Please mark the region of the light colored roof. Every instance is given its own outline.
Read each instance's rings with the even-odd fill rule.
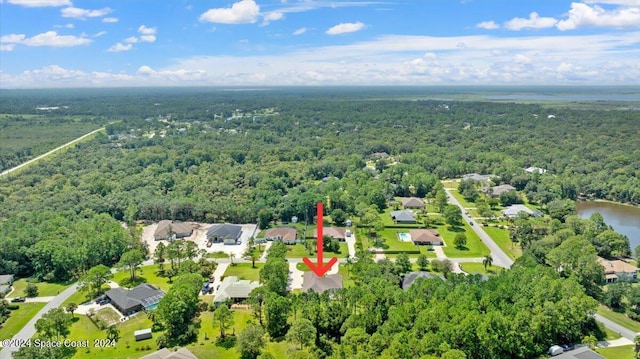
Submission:
[[[443,239],[439,235],[438,231],[431,229],[413,229],[409,232],[413,242],[418,242],[443,243]]]
[[[166,348],[161,349],[155,352],[142,357],[139,359],[199,359],[195,355],[185,348],[181,348],[174,352]]]
[[[244,280],[240,280],[235,276],[230,276],[225,278],[220,285],[220,288],[218,289],[218,293],[214,299],[214,302],[217,303],[223,302],[228,299],[241,299],[248,298],[251,291],[256,288],[260,286],[259,282],[255,281]]]
[[[396,221],[403,222],[415,221],[415,215],[410,211],[405,210],[401,210],[399,211],[393,211],[390,213],[391,217],[395,219]]]
[[[502,211],[503,215],[504,215],[508,217],[517,217],[520,212],[524,212],[530,215],[534,215],[534,211],[530,209],[524,205],[520,204],[516,204],[508,207]]]
[[[628,263],[621,260],[608,260],[598,256],[598,261],[604,268],[605,274],[614,273],[632,273],[638,271],[638,268]]]
[[[191,225],[187,223],[167,220],[161,220],[158,224],[154,234],[154,239],[165,239],[169,238],[169,228],[175,234],[177,238],[186,237],[192,235],[193,229]]]
[[[587,346],[582,347],[576,348],[573,350],[568,351],[561,354],[553,357],[553,358],[558,359],[606,359],[596,352],[592,350]]]
[[[267,230],[263,238],[279,239],[285,241],[290,241],[295,240],[297,236],[297,232],[295,228],[291,227],[279,227],[273,228]]]
[[[502,185],[491,187],[492,193],[494,196],[498,196],[502,194],[503,193],[516,190],[515,187],[512,186],[508,184],[504,184],[506,185]],[[488,192],[488,189],[483,189],[483,192]]]
[[[404,278],[402,282],[402,289],[405,290],[409,288],[417,279],[422,278],[431,279],[438,278],[442,280],[445,280],[444,276],[440,274],[435,274],[428,272],[423,271],[419,271],[417,272],[412,272],[405,275]]]
[[[462,179],[465,180],[471,180],[483,182],[483,181],[487,181],[496,176],[491,174],[489,175],[483,175],[476,173],[471,173],[469,174],[465,174]]]
[[[525,167],[525,171],[529,173],[533,173],[536,172],[542,174],[547,172],[547,170],[546,169],[533,166],[530,167],[526,168]]]
[[[228,224],[214,224],[207,232],[207,237],[212,237],[217,236],[218,238],[233,239],[237,240],[241,235],[242,231],[242,227],[238,225]]]
[[[152,329],[151,328],[148,328],[144,329],[137,330],[134,332],[134,336],[142,335],[145,334],[152,333]]]
[[[406,197],[401,199],[403,207],[410,207],[414,208],[416,207],[423,208],[425,205],[423,200],[419,198],[415,197]]]
[[[303,275],[303,284],[302,291],[305,292],[311,290],[318,293],[322,293],[328,290],[335,289],[343,289],[342,275],[338,274],[332,274],[321,277],[319,277],[314,273],[310,271],[305,271]]]
[[[13,281],[14,277],[14,275],[10,274],[6,275],[0,275],[0,284],[8,284]]]
[[[333,227],[324,227],[323,230],[323,236],[328,236],[335,239],[345,239],[346,235],[345,233],[345,229],[341,228]],[[314,231],[314,238],[317,238],[317,231]]]

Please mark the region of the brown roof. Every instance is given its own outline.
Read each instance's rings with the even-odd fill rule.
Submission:
[[[147,355],[140,358],[143,359],[199,359],[195,355],[185,348],[181,348],[174,352],[166,348],[162,349]]]
[[[265,234],[264,238],[279,239],[285,241],[291,241],[295,240],[297,236],[297,232],[295,228],[291,227],[278,227],[276,228],[272,228],[267,230]]]
[[[191,235],[193,231],[193,227],[188,223],[172,221],[168,220],[161,220],[158,224],[156,229],[154,233],[154,237],[156,240],[161,239],[169,239],[169,227],[171,230],[176,236],[178,238],[186,237]]]
[[[309,271],[305,271],[303,275],[303,284],[302,291],[307,292],[308,290],[312,290],[318,293],[322,293],[328,290],[333,289],[343,289],[342,279],[342,275],[338,274],[332,274],[321,277],[316,276],[313,272]]]
[[[616,273],[632,273],[638,271],[638,268],[632,265],[621,260],[609,260],[599,257],[598,256],[598,261],[604,268],[605,274]]]
[[[345,239],[346,237],[345,230],[344,228],[330,227],[324,227],[323,230],[323,236],[328,236],[335,239]],[[314,238],[317,238],[317,231],[318,230],[314,231]]]
[[[406,197],[408,198],[401,198],[402,204],[405,208],[424,208],[425,205],[423,200],[419,198],[415,197]]]
[[[437,243],[444,244],[443,239],[439,235],[438,231],[431,229],[414,229],[409,232],[411,236],[412,242],[427,243]]]

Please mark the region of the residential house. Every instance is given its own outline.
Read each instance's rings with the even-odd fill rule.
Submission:
[[[542,174],[547,173],[547,169],[531,166],[532,167],[524,168],[525,172],[530,173],[537,173]]]
[[[484,188],[483,187],[482,192],[493,197],[500,197],[501,194],[504,193],[511,191],[515,191],[517,189],[516,188],[508,184],[504,184],[506,185],[502,185],[491,187]]]
[[[434,274],[429,272],[423,271],[416,272],[411,272],[404,275],[401,285],[403,290],[407,290],[410,286],[414,284],[415,281],[421,278],[428,279],[433,279],[438,278],[444,281],[445,279],[443,275],[439,274]]]
[[[532,210],[524,205],[520,204],[515,204],[517,205],[512,205],[504,209],[502,213],[504,217],[512,219],[517,218],[520,213],[525,213],[532,217],[538,218],[542,217],[542,213],[537,210]]]
[[[406,209],[424,209],[425,205],[424,201],[420,198],[414,197],[410,197],[406,198],[401,199],[403,207]]]
[[[327,236],[340,241],[345,241],[346,235],[346,233],[345,229],[341,228],[333,227],[324,227],[323,230],[323,236]],[[314,238],[317,238],[317,231],[314,231]]]
[[[400,210],[398,211],[392,211],[390,214],[395,223],[399,224],[402,223],[407,224],[416,223],[416,219],[414,213],[408,210]]]
[[[389,156],[389,154],[385,152],[375,152],[370,155],[370,158],[375,159],[379,159],[386,160]]]
[[[190,236],[193,232],[193,227],[187,223],[168,220],[161,220],[158,224],[156,229],[154,233],[154,240],[164,240],[171,239],[182,238]]]
[[[214,243],[223,243],[227,245],[232,245],[239,244],[242,233],[242,227],[238,225],[228,224],[215,224],[207,231],[206,235],[209,242]]]
[[[152,353],[144,356],[139,359],[199,359],[195,355],[185,348],[180,348],[176,350],[171,350],[164,348]]]
[[[291,227],[277,227],[269,229],[265,232],[264,239],[267,241],[279,240],[284,242],[286,244],[294,244],[299,242],[303,242],[303,240],[297,241],[297,232],[295,228]]]
[[[469,174],[465,174],[462,178],[462,180],[471,180],[479,182],[486,182],[490,181],[493,177],[497,177],[494,175],[483,175],[476,173],[471,173]]]
[[[124,315],[130,315],[143,310],[155,309],[160,300],[164,297],[165,292],[149,284],[145,283],[137,286],[130,290],[118,287],[108,290],[105,294],[111,304]]]
[[[235,276],[224,277],[221,283],[214,299],[212,303],[219,304],[231,299],[235,304],[236,303],[242,302],[248,298],[252,290],[260,286],[260,283],[256,281],[240,280]]]
[[[412,229],[409,233],[411,237],[412,242],[416,245],[444,245],[444,241],[437,231],[433,229]]]
[[[592,350],[587,346],[582,346],[555,356],[552,358],[559,359],[606,359],[598,353]]]
[[[317,293],[321,294],[326,291],[331,291],[338,290],[343,288],[342,278],[342,274],[331,274],[319,277],[314,273],[310,271],[305,271],[303,275],[303,284],[302,291],[305,292],[311,290]]]
[[[9,274],[7,275],[0,275],[0,296],[8,294],[11,290],[11,287],[14,280],[14,276],[13,274]]]
[[[624,261],[620,260],[609,260],[598,256],[598,262],[604,267],[605,277],[607,283],[614,283],[619,281],[623,281],[632,282],[637,280],[638,272],[638,268]]]

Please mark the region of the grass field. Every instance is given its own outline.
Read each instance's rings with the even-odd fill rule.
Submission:
[[[229,258],[228,254],[224,252],[220,251],[217,252],[209,253],[208,252],[206,256],[209,258],[220,259],[225,259]]]
[[[613,347],[605,348],[597,348],[596,351],[603,356],[608,359],[634,359],[634,345],[628,345],[626,346]]]
[[[465,272],[471,274],[475,274],[477,273],[490,276],[497,274],[505,268],[492,265],[485,270],[483,263],[460,263],[461,269]]]
[[[170,289],[171,285],[168,278],[164,277],[159,277],[156,273],[158,269],[157,265],[142,266],[136,273],[136,279],[134,283],[129,283],[130,275],[129,270],[120,271],[114,274],[112,281],[116,282],[121,286],[132,287],[141,283],[149,283],[167,292]],[[165,267],[169,265],[166,263]]]
[[[457,190],[452,190],[450,191],[449,191],[460,203],[464,208],[474,208],[476,207],[475,203],[469,202],[466,200],[464,198]]]
[[[485,245],[467,223],[465,222],[463,227],[452,228],[447,225],[440,225],[436,227],[440,235],[444,240],[446,245],[443,249],[444,253],[450,258],[474,258],[483,256],[490,253],[489,249]],[[467,241],[466,249],[458,249],[453,245],[457,231],[464,231]]]
[[[510,240],[509,235],[509,230],[495,227],[483,227],[484,230],[494,241],[510,258],[514,260],[522,255],[522,251],[521,247],[519,243],[514,243]]]
[[[236,276],[240,279],[244,279],[254,281],[259,281],[259,273],[264,264],[262,263],[256,263],[256,268],[252,268],[252,263],[238,263],[234,265],[227,267],[223,277]]]
[[[10,311],[10,317],[4,322],[0,328],[0,340],[11,338],[20,331],[29,320],[34,317],[37,312],[44,307],[46,303],[19,303],[19,309]]]
[[[625,314],[621,313],[614,312],[605,307],[601,305],[597,308],[597,313],[610,320],[635,332],[640,332],[640,322],[635,321],[627,317]]]
[[[37,283],[33,283],[38,287],[38,296],[54,296],[65,290],[72,283],[54,283],[41,282]],[[29,284],[25,278],[17,280],[13,283],[14,291],[11,295],[12,297],[21,296],[25,296],[25,290],[28,284]]]

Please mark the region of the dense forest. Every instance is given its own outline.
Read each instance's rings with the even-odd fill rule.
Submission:
[[[640,202],[640,150],[637,139],[638,112],[549,107],[539,105],[402,99],[399,95],[343,89],[335,91],[226,91],[207,89],[167,90],[113,90],[42,92],[4,91],[0,112],[17,116],[35,113],[34,107],[43,103],[62,107],[56,116],[87,116],[93,121],[110,121],[106,133],[24,171],[19,176],[4,178],[0,187],[0,271],[60,280],[95,265],[81,253],[77,262],[54,254],[87,240],[81,233],[92,230],[104,234],[105,222],[168,219],[244,223],[267,219],[312,218],[314,203],[328,197],[332,210],[339,209],[350,215],[362,216],[372,204],[382,210],[391,196],[436,194],[440,179],[459,177],[470,172],[497,174],[499,183],[508,183],[525,192],[530,201],[544,205],[558,199],[575,199],[578,195],[634,203]],[[101,248],[98,262],[114,263],[125,248],[128,235],[111,224],[113,240],[109,248]],[[383,172],[385,164],[365,167],[371,153],[386,152],[396,161]],[[548,175],[526,173],[522,168],[536,166],[548,169]]]

